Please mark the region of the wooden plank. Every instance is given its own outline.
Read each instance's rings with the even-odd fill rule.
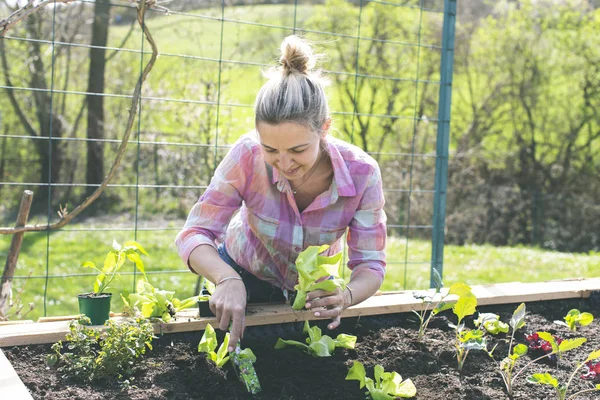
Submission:
[[[30,393],[21,380],[1,349],[0,350],[0,399],[13,399],[26,400],[33,399]]]
[[[592,291],[600,290],[600,278],[531,283],[509,283],[473,286],[472,290],[478,299],[478,305],[489,305],[589,297]],[[0,326],[0,347],[17,345],[51,343],[62,340],[68,332],[69,320],[29,324]],[[344,317],[350,317],[408,312],[421,310],[423,306],[420,300],[413,298],[413,291],[403,291],[373,296],[360,304],[349,308],[344,313]],[[246,326],[273,324],[317,319],[310,310],[296,311],[286,304],[254,304],[247,307]],[[154,323],[154,329],[156,334],[196,331],[203,330],[209,322],[216,326],[216,318],[198,317],[198,310],[194,308],[181,313],[170,323]],[[115,321],[125,317],[114,316]],[[449,301],[454,298],[449,296]]]

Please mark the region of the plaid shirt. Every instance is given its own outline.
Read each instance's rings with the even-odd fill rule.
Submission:
[[[224,241],[228,253],[235,262],[259,278],[283,289],[292,290],[298,279],[295,263],[298,254],[309,246],[329,244],[328,255],[342,250],[341,238],[347,230],[348,266],[354,275],[363,271],[374,273],[382,283],[385,272],[386,216],[383,210],[384,200],[380,171],[376,161],[359,148],[334,138],[328,137],[328,149],[335,174],[330,188],[318,196],[301,214],[296,206],[289,181],[265,162],[260,144],[255,132],[241,136],[218,167],[207,189],[192,209],[184,227],[175,240],[180,256],[188,266],[189,255],[198,245],[207,244],[214,247]]]

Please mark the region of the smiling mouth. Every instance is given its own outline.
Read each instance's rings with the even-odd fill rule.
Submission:
[[[284,174],[288,175],[292,175],[297,172],[300,168],[300,166],[297,167],[291,170],[287,171],[283,171]]]

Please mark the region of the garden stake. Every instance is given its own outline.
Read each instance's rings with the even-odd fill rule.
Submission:
[[[238,356],[241,351],[239,342],[238,342],[235,349],[229,353],[233,368],[237,376],[250,394],[258,394],[261,390],[261,386],[252,362],[250,359]]]

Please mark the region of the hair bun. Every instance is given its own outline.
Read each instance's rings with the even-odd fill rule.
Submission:
[[[281,45],[281,54],[280,61],[285,76],[286,75],[296,73],[307,74],[317,64],[311,46],[305,41],[299,37],[292,34],[284,39]]]

